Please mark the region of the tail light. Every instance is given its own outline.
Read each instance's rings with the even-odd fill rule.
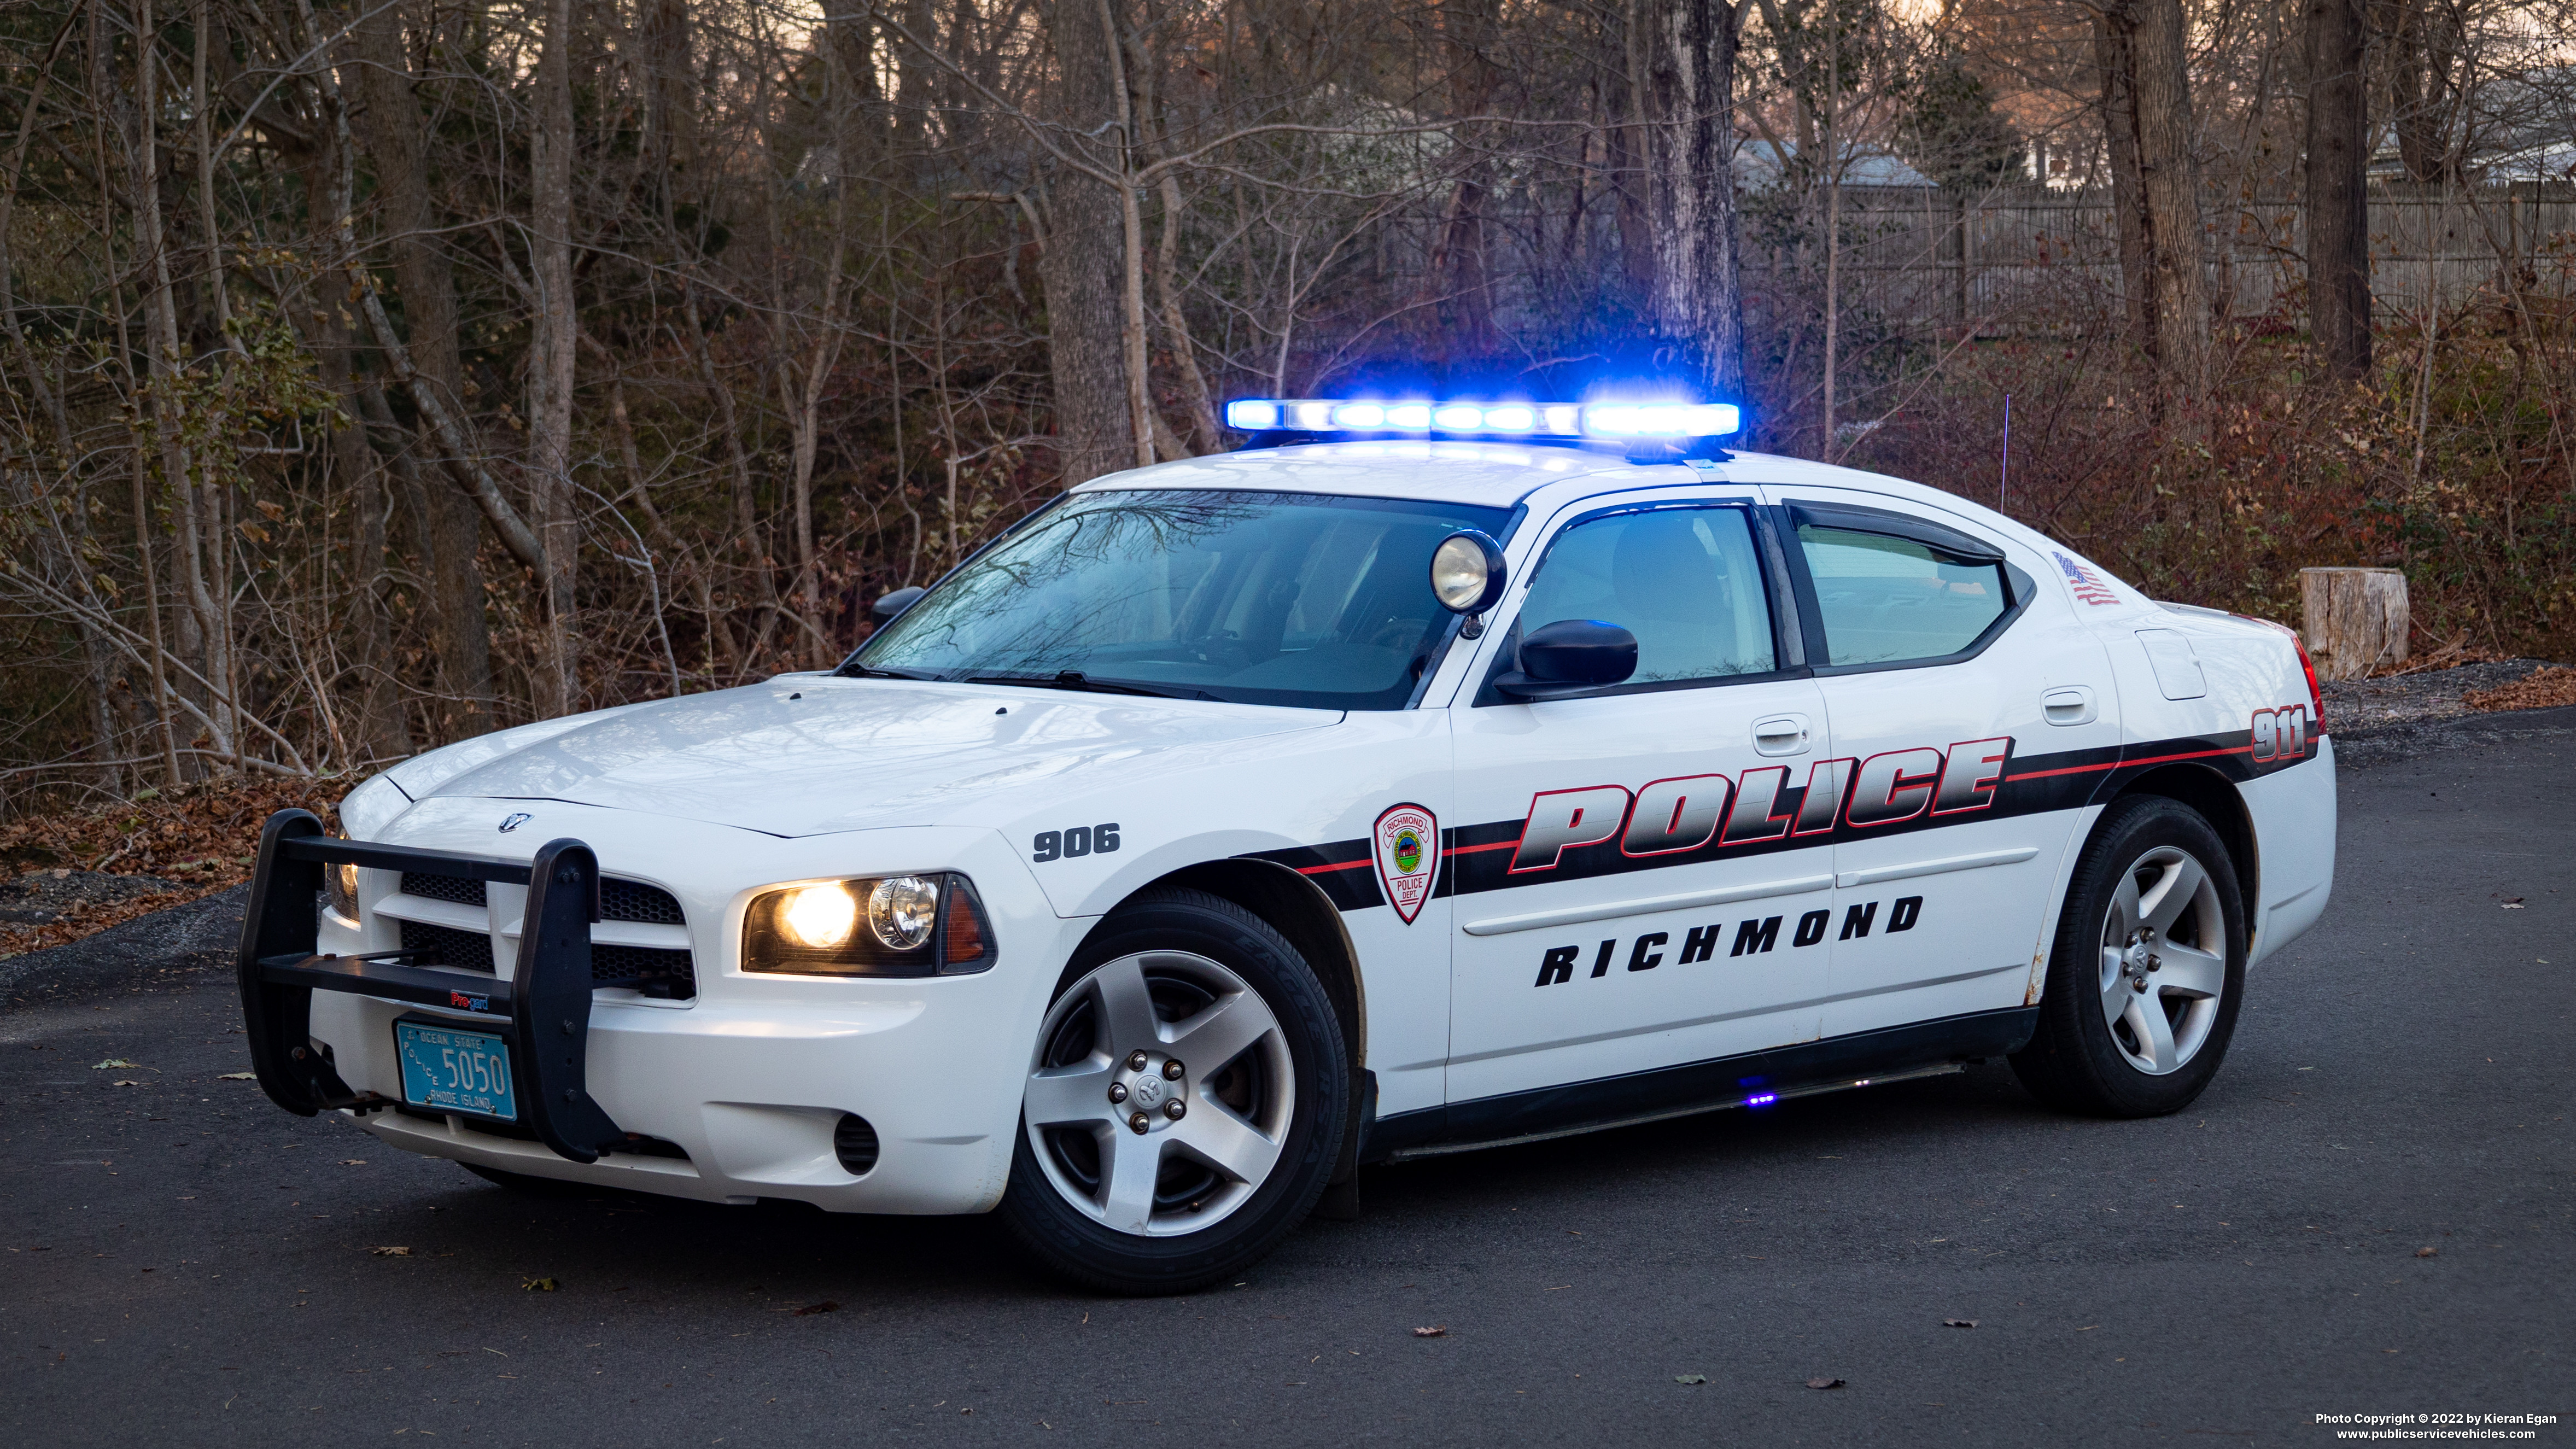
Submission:
[[[2321,691],[2314,666],[2303,641],[2295,631],[2291,631],[2291,638],[2305,677],[2311,702],[2311,717],[2314,722],[2315,733],[2321,736],[2326,733],[2323,715]]]
[[[2240,614],[2234,616],[2275,629],[2287,636],[2294,647],[2303,672],[2310,698],[2310,712],[2314,733],[2322,736],[2325,732],[2321,691],[2313,663],[2298,630],[2277,622]]]

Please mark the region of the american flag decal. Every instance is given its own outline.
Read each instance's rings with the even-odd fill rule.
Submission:
[[[2118,604],[2118,598],[2101,577],[2089,568],[2080,564],[2061,552],[2053,552],[2052,556],[2068,579],[2077,598],[2086,604],[2096,606]]]

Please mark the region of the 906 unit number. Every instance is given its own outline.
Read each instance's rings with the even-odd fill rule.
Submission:
[[[1119,823],[1108,823],[1039,832],[1034,836],[1032,861],[1046,863],[1062,858],[1078,858],[1096,853],[1102,854],[1113,853],[1120,848]]]

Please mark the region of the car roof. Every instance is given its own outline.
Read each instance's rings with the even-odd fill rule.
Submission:
[[[1513,508],[1545,488],[1561,499],[1704,480],[1738,484],[1806,484],[1866,490],[1918,502],[1930,501],[1938,492],[1891,477],[1789,457],[1737,452],[1706,472],[1659,464],[1631,464],[1616,447],[1461,440],[1395,440],[1340,441],[1255,449],[1188,459],[1097,477],[1073,490],[1086,493],[1148,488],[1253,490],[1451,502],[1501,508]]]

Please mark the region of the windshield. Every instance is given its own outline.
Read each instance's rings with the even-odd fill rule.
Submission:
[[[1499,535],[1509,516],[1505,510],[1443,503],[1234,491],[1133,490],[1078,494],[966,564],[868,641],[843,672],[881,671],[942,680],[1026,680],[1238,702],[1343,709],[1401,709],[1452,619],[1430,592],[1428,562],[1439,540],[1464,527]]]

